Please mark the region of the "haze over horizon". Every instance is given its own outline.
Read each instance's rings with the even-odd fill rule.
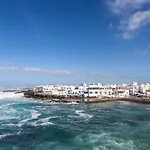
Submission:
[[[7,0],[0,2],[0,43],[1,47],[0,54],[0,87],[5,86],[10,86],[14,87],[21,86],[31,86],[41,84],[75,84],[93,81],[93,82],[108,83],[131,83],[135,81],[140,82],[138,83],[150,82],[150,15],[150,0],[94,0],[78,0],[74,1],[68,0],[57,0],[53,1],[45,0],[44,1],[38,0],[13,0],[15,1]]]

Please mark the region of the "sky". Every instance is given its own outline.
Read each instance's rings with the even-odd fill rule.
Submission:
[[[0,3],[0,86],[32,86],[42,84],[78,84],[86,82],[115,83],[130,83],[135,81],[140,83],[145,82],[150,82],[150,0],[62,0],[57,0],[53,1],[47,0],[2,0]]]

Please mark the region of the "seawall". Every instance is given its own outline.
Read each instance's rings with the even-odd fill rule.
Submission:
[[[26,98],[31,98],[38,99],[44,101],[50,102],[67,103],[75,102],[78,103],[83,103],[82,97],[80,96],[68,96],[68,97],[57,95],[52,95],[42,94],[32,92],[28,92],[24,93],[24,95]],[[117,101],[123,101],[136,103],[143,104],[149,104],[150,106],[150,99],[146,99],[133,97],[130,97],[126,98],[87,98],[86,101],[83,102],[88,104],[97,103],[110,102]]]

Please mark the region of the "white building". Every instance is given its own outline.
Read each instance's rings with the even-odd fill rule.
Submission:
[[[57,95],[58,94],[58,90],[56,86],[52,85],[39,85],[41,86],[37,86],[34,90],[36,92],[40,92],[44,94],[48,94]]]
[[[111,89],[95,88],[88,88],[88,97],[95,97],[99,98],[102,97],[112,97],[113,96],[112,93],[113,95],[113,90]]]
[[[133,86],[137,86],[139,84],[137,82],[133,82],[132,84]]]
[[[146,96],[149,97],[150,97],[150,91],[147,91]]]
[[[88,85],[89,88],[102,88],[103,87],[101,83],[98,83],[90,82]]]
[[[117,88],[117,84],[112,84],[111,83],[110,88],[115,89]]]
[[[139,91],[144,94],[146,95],[146,92],[150,90],[150,85],[148,84],[141,84],[139,88]]]
[[[34,89],[36,93],[37,92],[43,92],[43,93],[52,91],[53,88],[53,90],[55,89],[51,86],[45,85],[47,86],[43,85],[39,85],[41,86],[38,86]]]
[[[114,95],[116,97],[129,97],[130,95],[130,91],[127,89],[118,89],[114,90],[113,96]]]

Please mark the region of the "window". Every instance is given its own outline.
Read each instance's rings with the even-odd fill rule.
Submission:
[[[107,94],[107,92],[104,93]]]
[[[89,93],[92,94],[92,92]]]
[[[95,94],[98,94],[98,92],[95,92]]]

